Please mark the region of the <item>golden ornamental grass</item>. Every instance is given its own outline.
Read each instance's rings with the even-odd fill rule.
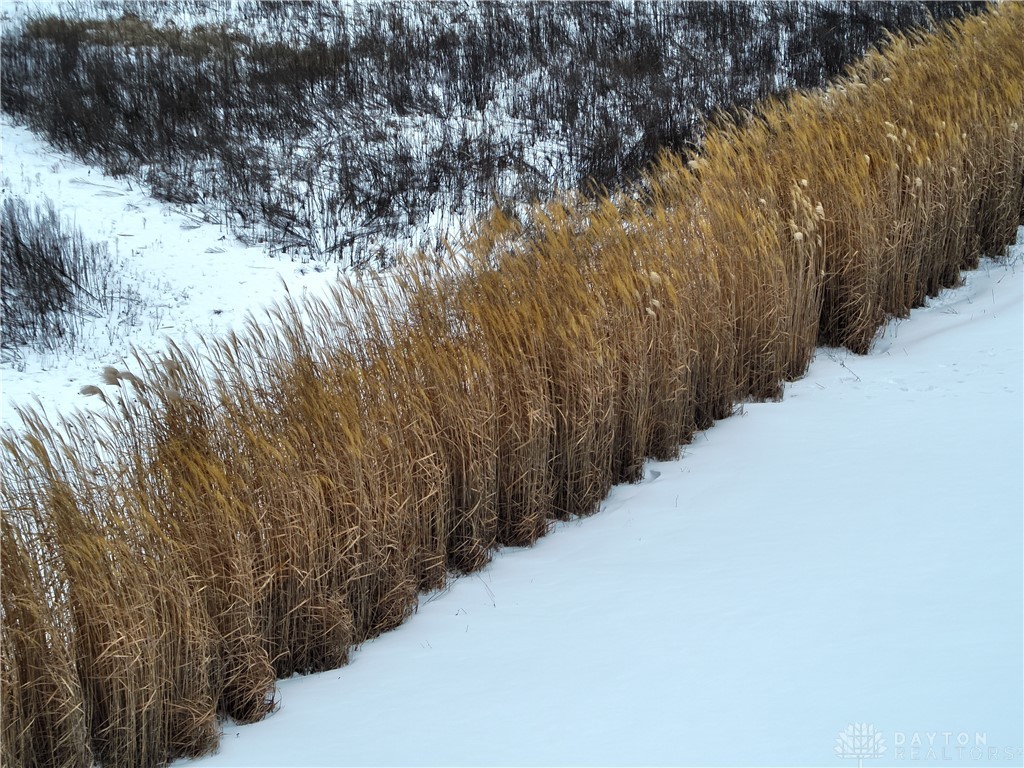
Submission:
[[[802,375],[818,343],[867,351],[885,319],[902,315],[1011,240],[1024,210],[1024,6],[1006,3],[935,32],[894,37],[826,89],[767,103],[742,121],[720,120],[708,132],[698,156],[665,156],[634,189],[595,200],[567,194],[518,218],[496,209],[446,261],[414,253],[387,279],[348,277],[323,301],[285,301],[235,334],[104,371],[102,385],[85,388],[108,403],[105,414],[54,418],[25,409],[26,434],[3,434],[0,614],[0,761],[6,766],[153,766],[215,748],[217,715],[253,722],[273,710],[274,678],[342,666],[355,645],[400,623],[414,610],[418,593],[485,566],[495,546],[531,544],[557,519],[592,513],[613,483],[638,480],[646,457],[666,458],[745,399],[777,398],[783,381]]]

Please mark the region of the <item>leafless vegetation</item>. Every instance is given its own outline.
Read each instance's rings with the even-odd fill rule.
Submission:
[[[85,325],[105,317],[109,322],[129,326],[138,323],[141,305],[138,292],[121,273],[123,266],[109,251],[106,245],[87,242],[78,229],[58,215],[51,204],[30,206],[21,199],[6,197],[0,201],[0,296],[0,358],[15,365],[25,348],[44,350],[76,348]]]
[[[674,2],[355,2],[240,2],[230,17],[214,3],[179,0],[131,3],[82,0],[74,4],[80,18],[37,17],[2,42],[2,108],[46,135],[53,143],[115,173],[135,176],[157,196],[285,256],[375,266],[391,259],[383,244],[397,237],[431,246],[438,233],[485,212],[497,199],[524,202],[547,199],[560,189],[624,187],[650,166],[661,150],[684,151],[701,133],[703,117],[719,110],[741,110],[793,88],[818,87],[891,31],[954,16],[982,4],[941,2]],[[206,21],[192,28],[173,24],[175,9]]]

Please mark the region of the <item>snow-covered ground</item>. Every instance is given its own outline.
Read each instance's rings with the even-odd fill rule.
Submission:
[[[945,292],[907,320],[889,325],[867,357],[821,349],[805,378],[787,387],[783,403],[751,405],[699,436],[678,461],[648,464],[643,483],[616,488],[595,517],[561,526],[528,550],[502,550],[487,569],[423,600],[417,614],[401,627],[365,645],[345,669],[280,682],[280,710],[259,725],[226,728],[219,754],[184,766],[441,765],[787,765],[844,766],[1021,765],[1024,761],[1024,413],[1022,409],[1022,322],[1024,227],[1007,263],[985,262],[958,290]]]
[[[1024,407],[1022,403],[1024,227],[1010,258],[966,275],[966,284],[887,328],[868,357],[821,349],[805,379],[788,386],[783,403],[751,405],[697,437],[679,461],[648,464],[643,483],[616,488],[594,518],[561,525],[529,550],[502,550],[482,573],[455,581],[445,592],[424,597],[418,613],[400,628],[366,644],[343,670],[280,682],[280,710],[259,725],[228,726],[218,755],[183,765],[857,765],[1021,765],[1024,761]],[[59,411],[84,403],[77,390],[128,354],[128,343],[159,350],[164,334],[179,340],[221,331],[281,295],[283,279],[294,293],[318,289],[329,277],[305,265],[272,259],[143,195],[55,152],[2,118],[3,187],[31,201],[46,196],[92,240],[113,243],[151,302],[137,328],[100,328],[71,355],[30,355],[3,371],[4,423],[10,423],[10,406],[35,396]]]
[[[36,134],[12,123],[8,115],[0,113],[0,194],[23,198],[31,205],[51,201],[59,214],[82,232],[87,242],[105,243],[121,266],[121,277],[135,286],[142,300],[141,313],[128,324],[113,316],[90,324],[84,337],[55,351],[20,350],[19,360],[3,363],[0,423],[11,426],[20,423],[12,405],[30,403],[36,398],[49,409],[65,410],[73,406],[89,406],[95,401],[78,394],[82,386],[99,384],[102,368],[129,359],[132,346],[151,353],[165,348],[165,337],[180,342],[194,341],[199,334],[214,335],[242,325],[249,311],[257,313],[283,296],[286,286],[293,296],[319,291],[336,277],[338,266],[296,262],[268,256],[265,246],[245,246],[224,229],[154,199],[127,179],[115,179],[52,148]]]

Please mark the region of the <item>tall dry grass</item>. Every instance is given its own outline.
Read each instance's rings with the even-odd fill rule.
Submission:
[[[232,336],[138,360],[134,372],[109,368],[93,393],[107,400],[106,414],[54,418],[26,409],[26,435],[4,434],[0,678],[3,688],[0,758],[4,765],[155,765],[215,748],[217,715],[251,722],[272,711],[274,678],[344,665],[353,646],[398,624],[415,609],[418,592],[442,587],[451,573],[479,570],[497,545],[530,545],[557,519],[592,513],[613,483],[638,480],[646,457],[665,458],[744,399],[778,398],[782,382],[802,374],[817,343],[867,350],[884,319],[904,313],[1010,239],[1024,212],[1024,6],[1007,3],[929,35],[895,37],[828,89],[767,104],[741,121],[720,120],[692,158],[665,156],[630,193],[596,200],[568,195],[519,218],[497,209],[448,260],[416,254],[387,278],[351,277],[320,301],[288,299]]]

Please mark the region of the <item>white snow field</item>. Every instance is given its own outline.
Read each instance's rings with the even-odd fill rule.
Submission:
[[[99,385],[102,367],[129,361],[132,347],[151,353],[164,349],[166,337],[179,342],[194,342],[199,334],[214,335],[242,326],[248,311],[256,314],[285,295],[285,287],[296,296],[320,290],[338,274],[338,266],[296,262],[268,256],[265,246],[244,246],[226,230],[155,199],[127,179],[114,179],[54,148],[3,113],[0,118],[0,197],[15,196],[34,206],[52,203],[56,211],[91,243],[105,243],[120,267],[120,278],[137,290],[142,302],[137,318],[101,317],[88,325],[83,337],[52,351],[22,349],[17,360],[3,362],[0,423],[17,427],[20,422],[13,405],[30,405],[36,399],[51,412],[98,405],[99,400],[78,395],[82,385]]]
[[[615,488],[598,515],[560,526],[530,549],[500,551],[488,568],[422,600],[418,613],[398,629],[364,645],[344,669],[280,682],[279,711],[255,726],[226,725],[219,754],[181,766],[514,765],[894,766],[1021,765],[1024,760],[1024,417],[1022,413],[1023,227],[1007,262],[986,262],[964,282],[885,330],[867,357],[820,349],[806,377],[788,386],[782,403],[752,404],[698,436],[678,461],[648,463],[643,483]]]

